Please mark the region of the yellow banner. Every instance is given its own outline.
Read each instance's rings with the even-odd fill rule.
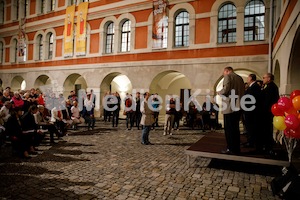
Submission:
[[[65,24],[64,37],[64,57],[69,57],[73,56],[73,35],[74,35],[73,31],[74,21],[75,9],[75,5],[74,5],[67,7],[66,12]]]
[[[86,53],[86,26],[87,16],[88,6],[88,2],[83,2],[78,5],[78,8],[77,22],[76,33],[76,55],[78,56],[87,54]]]

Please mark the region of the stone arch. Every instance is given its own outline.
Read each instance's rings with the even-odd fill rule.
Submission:
[[[21,76],[17,75],[19,76],[15,76],[11,81],[11,82],[10,86],[12,91],[18,91],[19,89],[24,90],[26,89],[26,83],[25,79]]]
[[[274,81],[279,88],[280,86],[280,65],[278,60],[276,60],[274,68],[274,72],[273,73],[275,78]]]
[[[63,94],[66,98],[70,93],[70,91],[74,90],[77,95],[80,89],[82,89],[86,90],[87,88],[87,84],[85,79],[84,78],[84,77],[77,73],[72,73],[74,74],[70,74],[66,79],[63,84]]]
[[[127,92],[128,93],[132,93],[133,91],[132,84],[130,80],[127,75],[123,74],[119,72],[113,72],[108,74],[107,74],[102,81],[100,85],[100,99],[102,100],[107,92],[112,93],[117,92],[120,94],[121,100],[125,98]],[[124,105],[125,104],[121,103],[121,109],[120,111],[122,112]],[[101,109],[102,107],[101,112],[103,108],[103,103],[102,101],[100,102],[101,106],[100,105]]]
[[[290,86],[290,91],[286,91],[289,93],[294,90],[296,89],[300,89],[300,84],[299,80],[300,72],[300,59],[299,55],[300,47],[300,26],[298,26],[298,28],[294,38],[292,46],[289,60],[288,75],[288,83]]]
[[[164,101],[165,96],[169,94],[172,94],[177,95],[181,98],[183,94],[181,93],[182,89],[192,89],[191,83],[190,82],[188,78],[182,73],[178,71],[172,70],[168,70],[166,71],[161,72],[154,77],[150,85],[150,93],[158,93],[162,98]]]
[[[52,84],[51,83],[51,80],[49,76],[45,75],[41,75],[38,77],[37,78],[34,83],[34,87],[37,88],[42,87],[48,85]]]

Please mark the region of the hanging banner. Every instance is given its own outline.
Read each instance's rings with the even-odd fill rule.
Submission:
[[[75,5],[74,5],[67,7],[66,12],[65,24],[64,35],[64,57],[69,57],[73,56],[73,35],[74,35],[73,31],[74,21],[75,9]]]
[[[78,5],[78,8],[77,22],[76,33],[76,55],[78,56],[87,54],[86,53],[86,25],[88,6],[88,2],[83,2]]]
[[[27,49],[26,48],[26,39],[25,35],[26,37],[25,28],[26,18],[22,18],[20,21],[18,37],[18,48],[17,57],[19,58],[17,58],[19,62],[25,62],[26,60]]]
[[[166,48],[167,40],[168,23],[167,8],[167,0],[153,0],[153,21],[152,34],[153,44],[153,48]]]

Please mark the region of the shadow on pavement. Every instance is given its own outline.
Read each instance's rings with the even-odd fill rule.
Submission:
[[[1,178],[0,185],[0,198],[7,199],[54,199],[52,198],[61,199],[80,199],[83,197],[87,197],[84,199],[89,199],[96,198],[96,196],[91,194],[81,194],[81,195],[74,193],[74,189],[70,190],[69,187],[88,187],[96,185],[91,182],[75,182],[68,179],[59,179],[55,178],[51,179],[39,178],[34,176],[28,175],[18,174],[20,173],[12,174],[6,174],[0,173]],[[32,172],[35,172],[36,167],[32,167]]]
[[[211,161],[207,167],[211,168],[228,170],[237,172],[241,172],[251,174],[257,174],[266,176],[270,176],[274,177],[280,175],[281,173],[282,167],[280,166],[268,165],[252,163],[241,162],[228,160],[212,159],[211,160]]]

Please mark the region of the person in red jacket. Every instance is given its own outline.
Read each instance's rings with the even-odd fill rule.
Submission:
[[[11,101],[13,102],[13,107],[16,108],[23,108],[24,102],[20,95],[18,91],[16,91],[15,93],[14,91],[14,96],[13,96]]]

